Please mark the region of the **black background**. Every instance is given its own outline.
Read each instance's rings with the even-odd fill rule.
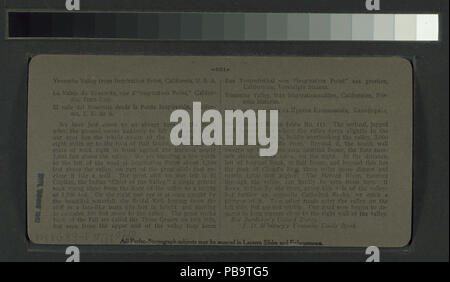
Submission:
[[[148,55],[286,55],[309,56],[401,56],[411,60],[414,67],[414,137],[413,222],[412,241],[408,247],[381,249],[381,261],[448,261],[449,251],[449,196],[448,135],[449,131],[448,42],[448,0],[381,0],[381,13],[440,13],[440,42],[434,42],[277,42],[238,42],[140,41],[108,40],[8,39],[6,33],[7,11],[15,9],[34,9],[54,11],[65,11],[65,0],[5,0],[0,2],[0,261],[66,261],[65,246],[42,246],[29,243],[26,234],[26,143],[27,103],[27,69],[29,58],[38,54],[99,54]],[[243,249],[238,247],[130,246],[78,246],[81,251],[81,261],[280,261],[365,261],[365,248],[251,247]],[[81,11],[167,11],[318,12],[367,13],[364,0],[249,0],[245,1],[209,0],[81,0]]]

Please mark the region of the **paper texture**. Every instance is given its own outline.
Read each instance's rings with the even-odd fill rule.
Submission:
[[[400,247],[409,243],[411,231],[412,160],[412,69],[409,61],[399,58],[333,58],[218,56],[110,56],[85,55],[39,55],[32,59],[29,67],[27,181],[28,236],[32,242],[42,244],[232,245],[239,246],[361,246]],[[269,122],[269,110],[278,110],[277,131],[277,152],[271,156],[259,156],[260,149],[269,147],[261,145],[259,136],[247,135],[252,121],[246,119],[244,145],[225,145],[225,110],[252,110],[260,117],[260,110],[267,110],[266,133],[275,128]],[[194,126],[206,111],[214,109],[221,114],[221,145],[205,145],[201,135],[209,123]],[[178,123],[169,120],[175,110],[185,110],[190,117],[189,145],[172,145],[171,132]],[[193,112],[194,101],[201,103],[200,115]]]

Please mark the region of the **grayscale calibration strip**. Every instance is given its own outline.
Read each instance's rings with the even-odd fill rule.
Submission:
[[[9,38],[71,38],[116,39],[166,40],[233,41],[439,41],[439,14],[351,14],[329,13],[214,13],[192,12],[153,12],[149,13],[121,12],[78,12],[74,13],[54,12],[10,11],[8,15],[9,31]]]

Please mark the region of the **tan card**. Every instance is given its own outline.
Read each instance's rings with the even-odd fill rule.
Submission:
[[[32,242],[42,244],[132,244],[270,246],[368,246],[399,247],[408,244],[411,233],[412,164],[412,66],[407,60],[400,58],[336,58],[217,56],[108,56],[86,55],[38,55],[31,60],[29,68],[28,127],[28,194],[28,235]]]

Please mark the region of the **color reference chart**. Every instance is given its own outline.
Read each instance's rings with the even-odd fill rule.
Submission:
[[[104,12],[28,12],[10,11],[8,15],[8,22],[9,38],[80,38],[103,39],[134,39],[157,40],[194,40],[223,41],[227,40],[248,41],[398,41],[439,41],[439,16],[435,14],[357,14],[301,13],[211,13],[189,12],[140,13]]]

